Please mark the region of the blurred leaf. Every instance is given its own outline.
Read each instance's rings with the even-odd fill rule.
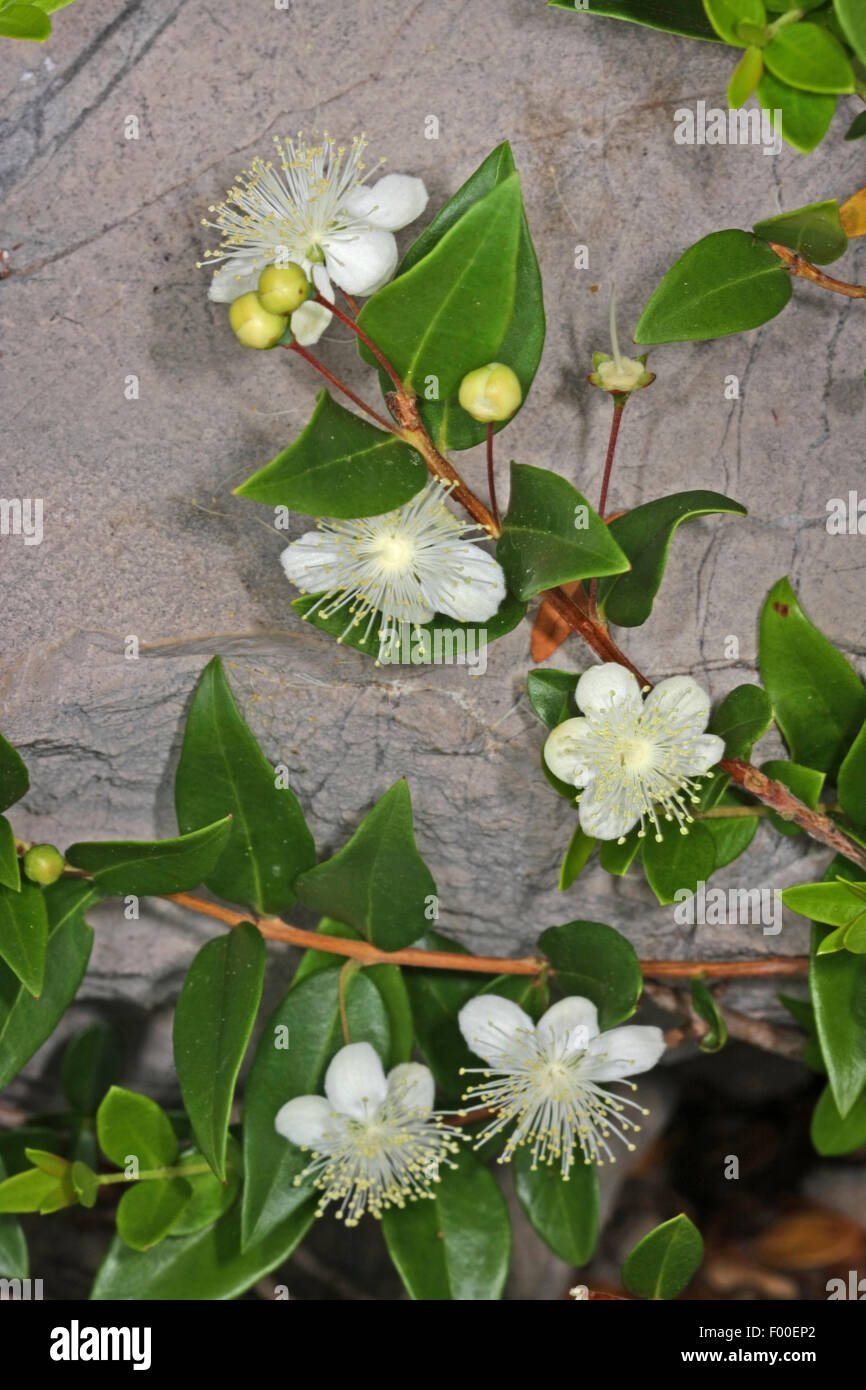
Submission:
[[[554,967],[556,985],[565,995],[578,995],[589,999],[597,1006],[600,1029],[607,1030],[634,1015],[643,985],[639,961],[633,946],[623,935],[608,925],[589,921],[574,921],[546,929],[538,939],[538,947]]]
[[[14,833],[9,822],[4,816],[0,816],[0,887],[5,887],[17,893],[21,886],[21,879],[20,866]]]
[[[0,957],[33,997],[38,999],[42,992],[46,965],[48,938],[48,920],[44,895],[36,885],[24,879],[19,890],[14,892],[10,887],[0,886]]]
[[[833,0],[835,13],[844,33],[860,62],[866,64],[866,13],[861,0]]]
[[[0,1215],[0,1277],[11,1279],[26,1279],[29,1275],[29,1262],[27,1245],[21,1224],[11,1215]],[[0,1187],[7,1176],[7,1170],[0,1156]]]
[[[644,1299],[660,1300],[674,1298],[687,1287],[703,1260],[703,1241],[699,1232],[686,1215],[680,1214],[652,1230],[629,1254],[623,1266],[623,1281],[628,1291]]]
[[[723,1048],[728,1038],[727,1024],[720,1012],[714,996],[701,978],[693,977],[690,984],[692,1002],[696,1013],[708,1027],[708,1031],[701,1039],[699,1045],[701,1051],[708,1053],[716,1053]]]
[[[61,1073],[61,1088],[72,1110],[81,1116],[94,1116],[108,1088],[117,1082],[122,1072],[123,1050],[116,1033],[106,1022],[95,1022],[73,1036],[64,1050]]]
[[[192,1189],[184,1179],[176,1177],[171,1179],[145,1181],[134,1185],[123,1193],[117,1209],[117,1233],[124,1244],[135,1250],[145,1251],[163,1240],[178,1220],[192,1195]]]
[[[23,797],[29,788],[29,777],[26,766],[18,753],[7,740],[0,735],[0,811],[4,811]]]
[[[744,46],[738,31],[739,25],[743,23],[757,27],[763,27],[766,21],[766,12],[762,0],[703,0],[703,8],[714,30],[725,43],[739,47]]]
[[[810,1132],[813,1145],[818,1153],[825,1156],[836,1156],[849,1153],[866,1145],[866,1092],[861,1093],[848,1114],[843,1119],[836,1105],[831,1087],[827,1086],[822,1092],[812,1116]]]
[[[139,1171],[147,1171],[173,1164],[179,1151],[177,1138],[164,1110],[150,1098],[117,1086],[112,1086],[99,1106],[96,1119],[99,1144],[106,1157],[120,1169],[125,1169],[129,1158],[136,1158]]]
[[[4,6],[0,12],[0,36],[42,42],[50,36],[51,25],[43,9],[36,3],[14,3]]]
[[[531,1146],[523,1145],[516,1150],[512,1160],[516,1194],[526,1215],[537,1234],[554,1253],[573,1266],[582,1266],[592,1258],[597,1238],[599,1205],[597,1165],[583,1162],[578,1151],[567,1181],[563,1180],[559,1166],[540,1163],[534,1167]]]
[[[735,110],[744,106],[755,91],[764,69],[763,55],[758,47],[748,47],[735,68],[729,81],[727,92],[728,107]]]
[[[171,1228],[172,1238],[193,1234],[211,1225],[223,1216],[236,1200],[240,1189],[242,1173],[242,1162],[240,1149],[236,1140],[230,1134],[226,1159],[226,1181],[222,1182],[211,1172],[189,1174],[184,1179],[191,1190],[191,1196],[180,1215]],[[197,1149],[181,1156],[178,1165],[185,1168],[199,1165],[205,1161],[204,1155]]]
[[[816,1027],[834,1099],[842,1119],[846,1118],[866,1084],[866,956],[852,954],[846,951],[834,954],[819,954],[818,948],[826,933],[825,927],[813,926],[810,964],[810,990],[815,1013]],[[850,878],[855,869],[838,855],[825,872],[825,881],[832,881],[838,873]]]

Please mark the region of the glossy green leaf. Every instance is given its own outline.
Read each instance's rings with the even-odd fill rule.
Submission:
[[[43,984],[39,998],[35,999],[7,966],[0,962],[0,1090],[5,1086],[49,1037],[74,997],[85,971],[93,943],[93,932],[84,919],[84,912],[96,898],[91,885],[73,880],[60,880],[44,892],[49,922],[49,933]]]
[[[766,692],[758,685],[744,684],[734,688],[724,699],[713,714],[708,727],[709,731],[723,738],[725,742],[725,758],[749,758],[753,746],[768,731],[773,719],[772,705]]]
[[[703,1241],[699,1232],[685,1214],[680,1214],[652,1230],[628,1255],[623,1266],[623,1282],[628,1290],[640,1298],[658,1300],[674,1298],[687,1287],[703,1260]]]
[[[658,344],[677,341],[702,341],[753,329],[775,317],[786,305],[792,293],[789,273],[783,261],[765,243],[743,230],[724,230],[710,234],[693,245],[675,262],[647,303],[634,334],[638,344]]]
[[[123,1193],[118,1206],[116,1219],[118,1236],[132,1250],[144,1251],[158,1244],[167,1235],[178,1220],[192,1195],[192,1188],[183,1178],[145,1181],[134,1185]]]
[[[866,11],[861,0],[833,0],[835,14],[847,39],[860,62],[866,65]]]
[[[513,315],[491,359],[507,363],[519,378],[524,401],[536,372],[544,342],[545,324],[541,282],[537,261],[525,215],[521,215],[516,265],[516,276]],[[504,141],[490,154],[424,230],[405,255],[397,273],[401,276],[436,247],[450,228],[477,202],[514,173],[514,161],[509,144]],[[486,425],[472,419],[460,406],[455,395],[448,399],[428,400],[425,393],[419,404],[425,423],[442,450],[467,448],[486,438]],[[497,432],[510,422],[505,421],[494,425]],[[384,389],[390,389],[390,383],[383,379]]]
[[[728,513],[744,516],[747,510],[740,504],[718,493],[702,490],[695,490],[663,497],[637,507],[612,521],[608,528],[610,534],[627,557],[631,567],[627,572],[600,581],[597,591],[597,600],[608,621],[621,626],[639,626],[649,617],[664,574],[671,542],[677,528],[685,522],[711,514]]]
[[[301,1095],[320,1094],[328,1063],[344,1043],[339,1008],[339,971],[321,971],[289,991],[265,1024],[258,1043],[245,1094],[243,1224],[245,1246],[263,1240],[309,1197],[310,1187],[295,1186],[295,1180],[307,1166],[310,1157],[278,1134],[274,1126],[277,1111],[289,1100]],[[370,1042],[382,1058],[387,1056],[390,1043],[387,1015],[378,991],[362,970],[345,980],[345,997],[350,1040]]]
[[[478,667],[489,644],[518,627],[525,614],[527,604],[507,595],[495,615],[482,623],[472,622],[463,623],[447,615],[436,615],[431,621],[421,625],[405,624],[393,644],[380,644],[381,619],[378,615],[371,620],[369,615],[356,625],[344,609],[324,618],[321,611],[311,611],[318,600],[315,595],[306,595],[292,601],[292,606],[299,615],[343,644],[375,658],[383,665],[417,665],[439,664],[464,666],[471,670]]]
[[[210,660],[199,681],[188,716],[175,784],[175,800],[180,828],[189,832],[227,814],[233,816],[227,845],[204,881],[219,897],[254,908],[259,913],[280,915],[295,903],[293,884],[298,874],[315,863],[314,843],[297,799],[265,757],[238,710],[218,656]]]
[[[791,910],[816,922],[834,927],[847,926],[865,911],[863,900],[848,887],[845,881],[837,879],[833,881],[801,884],[782,890],[782,902]]]
[[[13,3],[0,10],[0,36],[5,37],[42,42],[49,37],[51,30],[50,22],[43,10],[37,4]]]
[[[589,998],[598,1008],[599,1026],[603,1030],[616,1026],[633,1015],[642,990],[643,982],[638,958],[633,946],[622,934],[606,924],[579,920],[546,929],[538,939],[538,947],[554,967],[556,985],[565,994]]]
[[[227,817],[172,839],[153,841],[105,841],[76,843],[66,852],[69,863],[87,872],[100,896],[123,895],[165,895],[189,890],[204,882],[228,843],[232,828],[231,817]]]
[[[715,859],[714,872],[737,859],[749,846],[757,830],[759,818],[753,815],[724,818],[707,818],[700,821],[702,829],[711,835],[715,849]],[[717,804],[724,807],[744,806],[742,802],[732,795],[725,794]]]
[[[71,1174],[72,1182],[79,1199],[80,1204],[86,1208],[92,1208],[97,1202],[100,1186],[98,1176],[88,1165],[78,1159],[72,1165]]]
[[[29,788],[29,777],[26,766],[15,748],[0,734],[0,811],[4,811],[23,797]]]
[[[703,0],[703,8],[714,30],[723,41],[731,45],[743,47],[744,45],[739,33],[739,26],[743,23],[758,27],[763,26],[766,22],[766,12],[762,0]]]
[[[587,835],[578,824],[573,834],[561,866],[558,888],[562,891],[567,890],[577,878],[589,860],[598,841]]]
[[[546,0],[549,6],[584,14],[603,15],[629,21],[659,30],[707,40],[720,41],[696,0],[589,0],[589,4],[577,3],[573,0]]]
[[[471,1055],[457,1027],[457,1015],[464,1004],[479,991],[479,979],[476,973],[437,969],[412,969],[406,972],[406,985],[412,1008],[418,1046],[440,1089],[450,1097],[458,1096],[463,1088],[458,1069],[472,1064]],[[464,946],[436,932],[428,932],[415,943],[420,949],[470,955]]]
[[[542,1163],[534,1167],[531,1146],[521,1146],[516,1151],[512,1160],[516,1194],[524,1211],[535,1231],[554,1253],[571,1265],[580,1267],[591,1259],[597,1239],[599,1207],[597,1165],[582,1162],[578,1152],[571,1168],[568,1181],[563,1180],[559,1166]]]
[[[211,1172],[191,1173],[183,1177],[190,1189],[191,1195],[182,1212],[171,1228],[172,1237],[191,1235],[220,1219],[236,1200],[240,1189],[242,1174],[242,1161],[240,1147],[230,1134],[226,1159],[226,1181],[222,1182]],[[199,1166],[205,1161],[204,1156],[198,1149],[181,1155],[179,1166],[186,1168]]]
[[[852,141],[860,139],[866,136],[866,111],[862,111],[854,119],[848,129],[844,137],[846,141]]]
[[[774,126],[786,141],[803,154],[809,153],[823,140],[829,129],[836,107],[837,97],[799,90],[781,81],[765,68],[757,88],[757,96],[761,106],[771,114]],[[776,117],[775,112],[781,112],[781,118]]]
[[[821,1093],[812,1116],[810,1131],[811,1140],[817,1152],[825,1156],[837,1156],[847,1154],[866,1145],[866,1092],[862,1093],[845,1117],[841,1116],[835,1102],[831,1088],[827,1085]]]
[[[854,72],[849,57],[843,47],[825,27],[809,22],[797,22],[782,28],[762,51],[767,68],[778,78],[793,87],[824,94],[852,93],[855,88]]]
[[[578,711],[575,702],[575,693],[580,674],[550,669],[529,671],[527,678],[527,694],[534,711],[549,729],[554,729],[568,718],[577,717]]]
[[[332,857],[299,877],[295,888],[302,902],[315,911],[352,925],[382,950],[397,950],[409,945],[423,933],[428,922],[427,910],[436,894],[435,883],[415,844],[410,791],[402,778],[372,807],[345,847]]]
[[[810,205],[760,221],[754,225],[754,234],[768,241],[777,243],[818,264],[827,264],[844,255],[848,248],[848,238],[841,221],[839,203],[835,198]]]
[[[123,1050],[117,1035],[110,1025],[100,1021],[90,1025],[71,1038],[64,1052],[61,1071],[61,1088],[72,1110],[80,1116],[94,1116],[107,1090],[118,1081],[122,1070]]]
[[[846,659],[806,617],[788,580],[783,578],[770,591],[763,610],[760,627],[759,660],[762,679],[774,709],[775,717],[794,762],[834,775],[866,718],[866,689]]]
[[[29,1274],[29,1262],[27,1245],[23,1230],[19,1222],[10,1214],[2,1214],[0,1218],[0,1277],[11,1279],[26,1279]],[[7,1170],[0,1156],[0,1188],[7,1175]]]
[[[764,68],[763,57],[759,48],[748,47],[735,68],[729,81],[727,92],[728,107],[735,110],[743,107],[756,90]]]
[[[402,1209],[392,1208],[383,1213],[382,1230],[392,1259],[412,1300],[490,1301],[500,1299],[508,1271],[511,1246],[511,1227],[505,1201],[492,1175],[466,1146],[453,1159],[457,1169],[442,1164],[440,1181],[434,1186],[435,1199],[419,1201]]]
[[[615,876],[624,876],[636,858],[643,845],[637,825],[626,835],[622,844],[615,840],[599,840],[599,863],[604,871]]]
[[[817,949],[817,954],[821,956],[837,951],[845,950],[858,955],[866,955],[866,908],[848,923],[837,928],[822,939]]]
[[[354,518],[384,513],[403,505],[427,483],[427,468],[421,455],[405,443],[334,401],[327,391],[321,392],[309,423],[294,443],[235,490],[236,494],[274,507],[280,506],[309,515],[342,518]]]
[[[665,833],[662,840],[658,842],[651,827],[643,843],[643,864],[647,879],[659,902],[664,904],[682,901],[695,892],[699,883],[708,881],[716,866],[715,842],[704,821],[698,821],[689,827],[687,835],[681,834],[675,825],[664,824]]]
[[[699,1045],[701,1051],[708,1053],[716,1053],[724,1047],[728,1037],[728,1028],[712,993],[702,979],[696,977],[691,980],[691,998],[695,1012],[708,1026],[708,1030],[701,1039]]]
[[[173,1164],[178,1154],[178,1140],[166,1113],[150,1097],[113,1085],[101,1103],[97,1112],[97,1135],[100,1147],[108,1159],[119,1168],[126,1169],[130,1158],[136,1158],[139,1173]]]
[[[815,1015],[815,1024],[835,1103],[843,1119],[848,1115],[866,1084],[866,956],[843,951],[833,954],[819,954],[818,948],[828,931],[823,926],[814,926],[810,962],[810,989]],[[837,874],[853,878],[854,867],[838,855],[824,874],[826,882],[833,882]]]
[[[509,507],[497,549],[497,558],[504,569],[510,590],[521,599],[527,599],[543,590],[573,580],[619,573],[628,568],[628,560],[610,534],[610,530],[577,490],[565,479],[546,469],[512,463]]]
[[[864,723],[841,763],[837,779],[837,791],[840,804],[844,812],[857,828],[866,829],[866,723]]]
[[[0,887],[5,887],[15,892],[20,890],[21,882],[20,861],[17,853],[15,837],[11,824],[4,816],[0,816]]]
[[[225,1179],[225,1157],[229,1121],[236,1081],[261,1000],[266,954],[264,939],[257,927],[247,921],[205,944],[196,955],[184,980],[176,1008],[173,1037],[175,1065],[183,1099],[198,1144],[219,1179]]]
[[[62,1205],[69,1205],[70,1201],[58,1201],[62,1191],[62,1186],[55,1175],[35,1167],[10,1177],[0,1184],[0,1213],[17,1213],[40,1212],[46,1214]]]
[[[35,885],[24,879],[18,891],[0,885],[0,957],[35,999],[40,996],[43,987],[48,943],[48,918],[43,892]]]

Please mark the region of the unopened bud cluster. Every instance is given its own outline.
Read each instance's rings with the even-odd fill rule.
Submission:
[[[311,291],[310,283],[301,267],[293,262],[285,266],[270,265],[261,273],[257,289],[242,295],[233,301],[229,310],[230,323],[237,337],[244,346],[259,349],[267,349],[276,345],[285,335],[289,316],[307,299]]]

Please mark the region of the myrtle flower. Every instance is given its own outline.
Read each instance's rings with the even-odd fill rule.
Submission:
[[[325,618],[344,610],[348,614],[346,626],[338,641],[367,620],[362,642],[368,641],[378,620],[379,660],[397,639],[402,622],[415,625],[427,622],[438,612],[466,622],[483,622],[495,614],[506,591],[502,569],[476,542],[487,534],[455,517],[445,505],[442,484],[434,479],[400,509],[352,520],[318,520],[319,531],[307,533],[287,547],[280,557],[287,577],[304,592],[320,596],[303,617],[318,611]]]
[[[609,1091],[608,1084],[651,1069],[658,1061],[666,1047],[659,1027],[624,1026],[600,1034],[595,1004],[587,999],[572,995],[551,1006],[536,1024],[513,1000],[487,993],[470,1000],[460,1011],[458,1023],[469,1048],[488,1063],[484,1068],[464,1068],[463,1072],[477,1072],[485,1079],[467,1090],[464,1099],[494,1112],[494,1117],[478,1135],[477,1147],[514,1122],[499,1162],[508,1162],[519,1145],[531,1145],[533,1165],[559,1163],[563,1179],[567,1180],[579,1145],[585,1163],[615,1162],[612,1143],[622,1143],[628,1151],[635,1149],[630,1136],[641,1128],[627,1111],[648,1114],[635,1101]]]
[[[622,839],[639,822],[641,838],[646,834],[646,820],[654,826],[656,840],[662,840],[660,819],[677,822],[683,835],[693,820],[687,805],[698,803],[698,781],[724,755],[724,740],[705,731],[710,711],[710,697],[692,678],[681,676],[662,680],[644,699],[636,678],[618,663],[604,663],[585,672],[577,683],[575,699],[584,716],[568,719],[552,731],[544,747],[544,758],[553,775],[583,790],[579,805],[579,821],[585,833],[603,840]]]
[[[278,161],[255,158],[228,192],[226,201],[208,208],[215,220],[202,219],[204,225],[216,229],[224,238],[219,248],[205,252],[207,263],[224,262],[215,272],[209,291],[210,299],[228,303],[257,287],[259,275],[269,264],[299,263],[322,296],[333,302],[332,281],[351,295],[369,295],[391,278],[399,260],[394,232],[417,218],[425,209],[429,196],[421,178],[389,173],[369,188],[362,157],[367,141],[364,135],[354,137],[350,147],[338,146],[326,133],[320,146],[304,146],[300,133],[296,141],[275,137]],[[322,306],[308,301],[291,315],[291,331],[301,344],[316,343],[333,316]]]
[[[308,1176],[321,1191],[317,1216],[332,1202],[341,1202],[335,1215],[349,1226],[356,1226],[366,1211],[377,1218],[390,1206],[404,1207],[406,1202],[433,1196],[432,1185],[439,1181],[439,1169],[444,1163],[454,1167],[447,1155],[456,1152],[460,1132],[443,1123],[441,1117],[433,1112],[434,1084],[430,1071],[418,1063],[404,1063],[393,1068],[386,1077],[380,1059],[369,1042],[345,1045],[330,1062],[324,1082],[325,1096],[311,1095],[294,1098],[281,1107],[274,1122],[278,1133],[304,1150],[311,1150],[314,1158],[295,1180],[297,1186]]]

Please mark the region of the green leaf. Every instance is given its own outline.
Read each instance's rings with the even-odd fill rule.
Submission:
[[[0,1277],[26,1279],[29,1274],[29,1264],[27,1244],[21,1225],[11,1214],[0,1215]],[[0,1189],[8,1171],[0,1157]]]
[[[519,598],[526,599],[546,589],[569,581],[618,573],[628,568],[628,560],[611,536],[610,530],[577,490],[565,479],[548,470],[512,462],[509,510],[497,548],[497,558],[505,571],[509,587]]]
[[[866,723],[864,723],[841,763],[837,779],[837,792],[842,809],[856,827],[861,829],[866,828]]]
[[[392,1208],[383,1212],[382,1230],[392,1259],[412,1300],[490,1301],[500,1299],[508,1271],[511,1246],[511,1226],[505,1202],[493,1177],[466,1147],[453,1157],[456,1168],[442,1165],[441,1178],[434,1188],[434,1199],[416,1202],[401,1209]]]
[[[67,879],[60,880],[44,892],[49,920],[49,934],[43,985],[39,998],[35,1000],[9,968],[0,963],[0,1090],[8,1083],[49,1037],[74,997],[85,971],[93,943],[93,932],[84,919],[84,912],[96,898],[91,885]]]
[[[866,135],[866,111],[862,111],[853,121],[849,127],[844,137],[846,141],[853,141],[862,138]]]
[[[51,30],[50,22],[42,9],[36,4],[21,4],[13,3],[0,10],[0,36],[42,42],[49,37]]]
[[[575,694],[579,673],[547,669],[530,671],[527,677],[527,694],[533,709],[548,729],[553,729],[569,718],[576,716]]]
[[[18,753],[8,741],[0,735],[0,811],[4,811],[23,797],[29,788],[29,777],[26,766]]]
[[[734,688],[724,699],[713,715],[707,729],[725,740],[725,759],[749,758],[753,744],[761,739],[769,728],[773,718],[772,705],[766,693],[761,687],[749,684],[744,684]]]
[[[280,506],[309,515],[339,518],[353,518],[385,513],[403,505],[425,485],[428,471],[421,455],[398,438],[345,409],[322,390],[309,423],[294,443],[235,490],[236,494],[274,507]]]
[[[673,265],[647,303],[634,334],[638,344],[658,344],[677,341],[703,341],[752,329],[774,318],[786,305],[791,296],[790,276],[784,261],[764,242],[742,230],[724,230],[710,234],[691,246]]]
[[[835,198],[810,205],[757,222],[753,229],[756,235],[789,248],[811,262],[827,264],[844,255],[848,248],[848,238],[841,221],[839,203]]]
[[[507,363],[516,374],[521,385],[523,400],[527,397],[539,362],[544,342],[545,322],[540,274],[525,214],[521,213],[513,315],[502,339],[495,349],[493,359]],[[514,173],[514,161],[509,144],[503,141],[482,163],[409,248],[398,270],[398,276],[409,270],[438,245],[447,231],[477,202]],[[420,408],[427,426],[443,451],[467,448],[484,440],[487,426],[472,419],[454,397],[437,401],[421,399]],[[509,421],[495,423],[495,431],[505,428]],[[390,382],[382,383],[390,390]]]
[[[623,1281],[627,1289],[638,1297],[655,1300],[674,1298],[688,1285],[703,1260],[703,1241],[699,1232],[685,1214],[681,1214],[655,1228],[630,1252],[623,1266]]]
[[[777,759],[763,763],[760,768],[768,777],[779,782],[791,790],[795,796],[811,809],[816,808],[825,780],[825,774],[814,769],[783,759]],[[775,829],[780,833],[790,837],[801,833],[800,827],[771,810],[769,818]]]
[[[176,838],[156,841],[115,841],[83,842],[72,845],[66,853],[69,863],[88,872],[100,896],[122,895],[159,896],[190,890],[206,880],[228,842],[232,827],[231,816]]]
[[[714,30],[723,41],[738,48],[744,46],[738,32],[739,25],[744,23],[758,27],[764,26],[766,22],[766,12],[762,0],[703,0],[703,7]]]
[[[404,779],[400,779],[372,808],[344,848],[328,860],[300,876],[295,887],[302,902],[315,911],[351,924],[378,948],[392,952],[408,945],[424,932],[430,900],[436,896],[436,883],[418,852],[414,836],[410,792]]]
[[[729,513],[744,516],[747,510],[740,504],[718,493],[701,489],[670,495],[639,506],[612,521],[608,527],[610,534],[627,557],[631,567],[627,573],[600,580],[597,591],[597,599],[608,621],[621,626],[640,626],[649,616],[662,580],[673,535],[682,523],[710,514]]]
[[[744,106],[755,91],[764,69],[763,57],[760,49],[756,47],[748,47],[735,68],[729,81],[727,92],[728,107],[735,110]]]
[[[814,926],[810,962],[810,990],[815,1013],[815,1024],[834,1099],[842,1118],[848,1115],[866,1084],[866,957],[844,951],[834,954],[819,954],[818,949],[826,933],[824,927]],[[825,872],[825,880],[830,881],[838,874],[850,877],[854,868],[838,855]]]
[[[834,927],[847,926],[864,912],[863,901],[841,880],[794,885],[782,891],[782,902],[792,911],[820,923]]]
[[[347,646],[376,657],[380,665],[456,664],[473,669],[479,666],[487,646],[519,625],[525,614],[527,604],[507,595],[495,615],[482,623],[460,622],[447,615],[436,615],[431,621],[420,625],[403,623],[394,645],[380,644],[381,616],[353,623],[345,608],[324,618],[321,610],[311,611],[318,600],[315,595],[306,595],[292,601],[292,606],[301,617]]]
[[[861,0],[833,0],[835,14],[847,39],[860,62],[866,64],[866,14]]]
[[[97,1201],[100,1187],[98,1176],[88,1165],[78,1160],[72,1163],[71,1174],[72,1182],[79,1199],[80,1204],[86,1208],[92,1208]]]
[[[148,1097],[117,1086],[112,1086],[99,1106],[96,1118],[99,1145],[106,1157],[119,1168],[125,1169],[130,1158],[137,1158],[138,1170],[143,1172],[173,1164],[178,1154],[178,1141],[168,1117],[159,1105]]]
[[[145,1251],[163,1240],[178,1220],[192,1195],[192,1188],[184,1179],[176,1177],[171,1179],[151,1180],[136,1184],[122,1195],[117,1211],[117,1233],[124,1244],[134,1250]]]
[[[220,1181],[212,1172],[192,1173],[184,1178],[191,1190],[191,1197],[171,1229],[172,1237],[191,1235],[217,1221],[234,1203],[240,1190],[242,1171],[241,1151],[236,1140],[230,1134],[228,1144],[226,1166],[226,1182]],[[200,1165],[206,1158],[198,1149],[180,1156],[179,1165],[184,1168]]]
[[[62,1186],[55,1175],[50,1174],[39,1168],[34,1167],[11,1177],[0,1183],[0,1213],[49,1212],[58,1209],[57,1203],[62,1191]],[[67,1200],[59,1205],[70,1205]]]
[[[589,999],[597,1006],[600,1029],[607,1030],[634,1015],[643,985],[639,961],[633,946],[624,936],[611,927],[601,923],[578,920],[546,929],[538,939],[538,947],[554,967],[556,984],[566,995],[578,995]]]
[[[34,998],[38,998],[42,992],[46,963],[48,936],[48,921],[44,895],[36,885],[24,880],[18,892],[0,885],[0,956]]]
[[[113,1242],[97,1275],[91,1296],[96,1301],[226,1300],[236,1298],[274,1268],[286,1261],[303,1238],[315,1218],[315,1204],[309,1200],[270,1230],[263,1239],[245,1247],[241,1243],[241,1209],[238,1203],[217,1223],[188,1236],[170,1238],[146,1253],[134,1252],[117,1239]]]
[[[513,315],[517,285],[517,261],[523,214],[519,176],[512,172],[472,206],[445,233],[430,252],[408,270],[372,296],[360,314],[358,322],[393,365],[407,388],[419,397],[422,406],[429,377],[436,377],[439,402],[455,397],[462,377],[470,370],[495,359]],[[375,361],[365,348],[361,354],[369,361]]]
[[[866,689],[846,659],[806,617],[788,580],[783,578],[772,588],[765,603],[760,624],[759,660],[762,679],[773,705],[775,717],[793,761],[834,776],[866,717]]]
[[[578,824],[575,829],[561,867],[558,887],[562,891],[567,890],[577,878],[589,860],[596,845],[596,840],[586,834]]]
[[[174,1021],[174,1058],[183,1101],[199,1146],[219,1179],[225,1180],[225,1158],[230,1114],[236,1081],[254,1023],[262,993],[266,957],[265,942],[258,928],[247,921],[203,946],[191,964],[179,996]]]
[[[762,107],[771,113],[775,127],[787,142],[802,153],[808,154],[823,140],[829,129],[836,107],[837,97],[799,90],[781,81],[765,68],[757,88],[757,97]],[[781,119],[777,122],[775,114],[781,111]]]
[[[694,976],[691,981],[691,998],[696,1013],[708,1026],[708,1031],[699,1042],[700,1050],[707,1053],[714,1053],[720,1051],[727,1041],[728,1035],[727,1025],[718,1008],[715,998],[702,979]]]
[[[717,871],[738,858],[748,847],[755,835],[759,822],[758,816],[740,816],[736,817],[701,819],[701,828],[710,834],[714,842],[715,850],[715,858],[714,871]],[[743,802],[733,795],[725,794],[717,804],[721,806],[743,806]]]
[[[247,1084],[245,1100],[243,1221],[245,1246],[262,1240],[310,1196],[310,1188],[294,1185],[310,1158],[276,1132],[275,1116],[284,1103],[297,1096],[321,1093],[324,1075],[332,1056],[344,1045],[339,1008],[339,971],[321,971],[289,991],[264,1025]],[[369,1041],[382,1058],[387,1055],[390,1043],[387,1015],[378,991],[362,970],[345,979],[345,995],[350,1041]]]
[[[179,826],[189,832],[220,816],[232,814],[228,844],[204,880],[217,896],[252,907],[259,913],[280,915],[294,904],[293,880],[316,861],[313,841],[297,799],[287,786],[278,785],[278,778],[240,714],[217,655],[202,672],[189,712],[175,784],[175,797]]]
[[[0,887],[5,887],[17,893],[21,886],[21,879],[20,866],[14,833],[9,822],[4,816],[0,816]]]
[[[599,841],[599,861],[604,871],[615,876],[624,876],[627,872],[643,845],[643,841],[640,837],[639,827],[635,826],[626,836],[622,845],[616,840]]]
[[[61,1088],[72,1110],[79,1116],[95,1116],[100,1102],[109,1088],[120,1078],[122,1068],[123,1050],[114,1028],[103,1022],[95,1022],[75,1035],[68,1043],[64,1052],[61,1071]]]
[[[643,842],[643,863],[647,881],[661,904],[683,901],[694,893],[699,883],[708,881],[716,867],[715,841],[705,822],[699,821],[689,827],[687,835],[680,834],[674,826],[667,827],[663,839],[659,842],[650,828]]]
[[[819,1154],[826,1156],[837,1156],[849,1153],[866,1144],[866,1092],[861,1093],[846,1117],[841,1116],[834,1100],[832,1089],[828,1086],[822,1091],[812,1116],[810,1131],[812,1143]]]
[[[762,51],[767,68],[778,78],[793,87],[808,91],[826,94],[853,93],[855,89],[854,71],[845,49],[828,30],[817,24],[806,22],[797,22],[782,28]]]
[[[459,1095],[462,1088],[459,1073],[460,1067],[472,1065],[471,1056],[457,1025],[457,1015],[464,1004],[480,990],[477,973],[437,969],[412,969],[406,972],[406,985],[412,1009],[418,1046],[436,1081],[438,1088],[451,1097]],[[435,950],[469,956],[470,952],[458,942],[431,931],[418,940],[417,947],[429,951]]]
[[[547,0],[548,6],[578,12],[615,17],[658,30],[719,42],[715,32],[695,0],[589,0],[588,4],[576,4],[574,0]]]
[[[568,1181],[563,1180],[559,1167],[544,1163],[534,1166],[530,1147],[525,1145],[517,1149],[512,1160],[516,1194],[524,1211],[535,1231],[554,1253],[571,1265],[580,1267],[591,1259],[597,1239],[599,1207],[597,1165],[580,1161],[579,1156],[572,1166]]]

